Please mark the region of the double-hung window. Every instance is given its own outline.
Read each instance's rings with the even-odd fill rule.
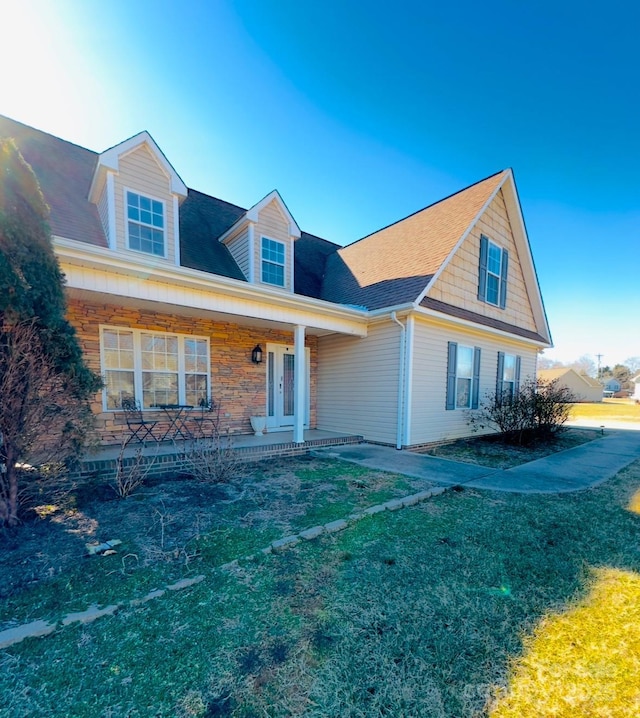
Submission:
[[[165,229],[164,206],[163,202],[127,190],[125,193],[126,197],[127,227],[128,245],[130,249],[161,257],[165,257]]]
[[[209,399],[209,338],[114,327],[101,327],[101,340],[102,371],[104,379],[104,406],[107,411],[120,409],[123,398],[133,398],[144,408],[149,408],[162,404],[182,404],[194,406]]]
[[[470,408],[478,408],[479,398],[479,382],[481,350],[477,347],[471,347],[459,345],[455,342],[448,342],[448,351],[446,410]]]
[[[261,238],[261,276],[262,282],[274,285],[281,287],[285,287],[285,247],[284,243],[264,237]]]
[[[478,298],[482,301],[502,308],[506,308],[508,261],[508,250],[497,245],[482,234],[480,241],[480,257],[478,291]]]
[[[510,403],[519,391],[521,358],[518,356],[510,355],[502,352],[498,352],[497,382],[496,389],[496,399]]]

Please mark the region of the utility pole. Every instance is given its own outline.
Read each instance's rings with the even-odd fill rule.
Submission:
[[[604,355],[600,354],[596,354],[596,355],[598,362],[598,366],[597,370],[598,372],[598,376],[597,374],[598,381],[601,381],[601,360]]]

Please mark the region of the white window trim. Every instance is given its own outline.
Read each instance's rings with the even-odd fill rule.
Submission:
[[[168,219],[166,202],[160,198],[153,196],[152,195],[130,187],[123,187],[123,210],[125,229],[126,248],[130,251],[146,257],[161,258],[168,259]],[[163,208],[163,218],[164,226],[162,230],[164,239],[163,255],[157,255],[132,248],[130,244],[129,233],[129,223],[128,212],[127,191],[139,196],[161,203]],[[147,226],[157,230],[158,228],[151,225],[147,225],[141,222],[136,222],[142,226]]]
[[[457,348],[456,357],[455,385],[454,408],[456,410],[467,410],[471,408],[473,401],[473,389],[474,367],[474,360],[475,352],[474,347],[458,344]],[[459,366],[461,350],[469,350],[471,353],[471,369],[470,376],[461,376],[459,372]],[[458,406],[458,380],[460,379],[469,380],[469,396],[467,405],[463,406]]]
[[[260,266],[259,270],[261,283],[268,285],[269,286],[285,289],[287,285],[287,274],[286,270],[287,258],[287,246],[286,242],[265,235],[261,235],[260,244]],[[272,242],[282,245],[284,252],[284,260],[282,264],[277,263],[270,260],[264,260],[263,253],[262,240],[266,239]],[[263,264],[265,261],[270,264],[283,267],[283,284],[277,284],[265,281],[263,278]]]
[[[504,390],[507,384],[511,385],[512,388],[511,395],[512,398],[515,394],[516,382],[516,378],[517,356],[515,355],[504,353],[503,364],[503,370],[501,380],[502,381],[503,393],[504,395]],[[513,359],[513,380],[506,380],[507,363],[507,359]]]
[[[500,290],[502,279],[503,256],[504,248],[487,237],[487,258],[486,281],[487,285],[485,295],[485,301],[492,306],[500,307]],[[500,271],[497,275],[490,270],[490,255],[492,246],[500,251]],[[488,293],[489,276],[497,277],[498,286],[496,302],[491,301],[488,297],[489,291]]]
[[[107,325],[101,324],[99,328],[101,373],[103,376],[108,369],[105,365],[103,332],[108,331],[124,331],[133,333],[134,377],[134,389],[136,401],[142,406],[143,389],[142,384],[142,377],[143,373],[142,362],[141,334],[150,334],[172,336],[178,338],[178,381],[179,403],[186,404],[185,359],[184,346],[185,340],[190,339],[202,340],[206,342],[207,350],[207,384],[208,394],[207,399],[211,401],[211,375],[210,340],[208,336],[165,332],[148,329],[138,329],[121,325]],[[102,406],[104,412],[115,412],[122,410],[119,408],[107,408],[107,400],[106,387],[102,392]],[[154,411],[154,409],[143,408],[144,411]]]

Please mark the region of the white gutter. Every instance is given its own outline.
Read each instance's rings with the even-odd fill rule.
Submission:
[[[398,325],[401,331],[400,336],[400,356],[398,365],[399,369],[397,405],[397,422],[396,449],[401,451],[402,447],[404,416],[404,408],[405,368],[405,326],[397,318],[397,313],[393,310],[390,314],[390,319]]]

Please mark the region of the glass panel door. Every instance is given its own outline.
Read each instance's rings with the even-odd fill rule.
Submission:
[[[292,418],[294,414],[294,384],[295,358],[294,354],[284,353],[282,357],[283,359],[282,381],[283,417]]]
[[[295,355],[293,346],[270,344],[267,350],[266,384],[267,400],[267,428],[272,429],[289,428],[293,426],[294,422],[295,392]],[[309,371],[310,373],[308,348],[306,354],[307,392],[306,391],[307,405],[305,413],[305,421],[308,421],[309,407]]]

